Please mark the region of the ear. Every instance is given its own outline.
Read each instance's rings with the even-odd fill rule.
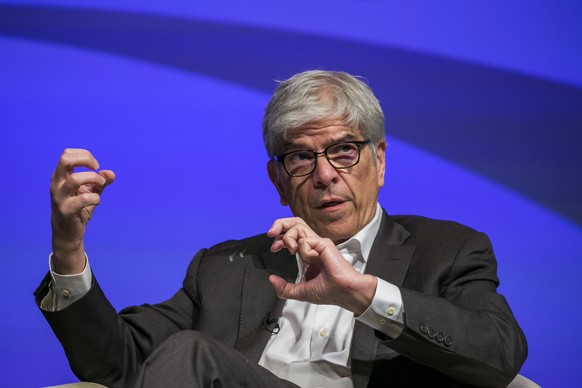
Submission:
[[[267,164],[267,169],[269,177],[271,181],[277,190],[280,197],[280,201],[281,205],[286,206],[290,205],[287,199],[287,192],[285,187],[285,183],[282,180],[280,170],[278,164],[280,163],[274,160],[269,160]]]
[[[384,187],[384,181],[386,162],[385,155],[386,157],[386,143],[387,142],[383,141],[376,146],[376,159],[377,157],[376,163],[377,171],[378,187]]]

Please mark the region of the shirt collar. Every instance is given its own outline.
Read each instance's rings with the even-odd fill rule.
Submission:
[[[382,212],[381,207],[377,202],[375,215],[373,218],[366,226],[348,240],[336,246],[340,252],[348,253],[348,255],[344,255],[344,257],[348,256],[352,257],[349,261],[353,267],[360,257],[363,261],[364,266],[367,262],[372,245],[380,228]],[[303,275],[304,269],[302,261],[298,252],[295,255],[297,261],[298,271],[297,277],[295,283],[299,283]]]
[[[341,244],[337,245],[338,250],[346,249],[351,252],[356,252],[360,253],[362,259],[367,262],[372,245],[380,228],[382,212],[381,207],[377,202],[375,214],[372,220],[362,229],[349,239]]]

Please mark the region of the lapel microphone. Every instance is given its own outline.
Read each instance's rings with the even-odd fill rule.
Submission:
[[[267,311],[266,315],[263,320],[262,326],[268,331],[273,334],[277,334],[280,331],[280,327],[278,323],[278,318],[276,317],[272,317],[271,312]]]

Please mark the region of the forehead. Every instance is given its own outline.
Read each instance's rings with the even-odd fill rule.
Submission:
[[[341,120],[330,120],[326,121],[316,122],[306,124],[302,126],[288,131],[286,135],[284,144],[285,148],[296,146],[325,146],[335,142],[347,140],[357,139],[361,138],[360,131],[352,127],[348,126]]]

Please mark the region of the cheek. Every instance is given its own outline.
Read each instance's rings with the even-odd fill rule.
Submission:
[[[294,215],[302,217],[305,215],[309,208],[308,205],[308,194],[303,190],[299,187],[295,186],[296,187],[288,187],[286,198],[292,211]]]
[[[308,198],[310,197],[311,193],[309,183],[306,179],[305,181],[300,181],[292,182],[295,184],[290,184],[287,191],[289,200],[296,204],[300,207],[306,207],[308,202]]]
[[[308,193],[304,192],[298,192],[297,194],[296,192],[296,197],[294,198],[298,206],[301,210],[302,212],[306,214],[310,212],[309,199],[308,201],[309,196]]]
[[[379,189],[379,178],[375,170],[359,178],[359,180],[355,178],[350,187],[354,198],[358,204],[362,205],[367,206],[369,202],[373,202],[375,197],[376,197]]]

